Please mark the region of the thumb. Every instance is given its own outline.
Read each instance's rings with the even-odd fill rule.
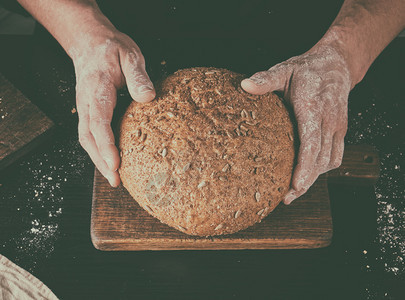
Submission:
[[[152,83],[145,69],[145,64],[144,57],[139,53],[128,53],[123,56],[123,60],[121,61],[122,67],[122,71],[125,78],[129,93],[133,99],[138,102],[150,102],[155,98],[156,94]]]
[[[280,64],[273,67],[266,71],[257,72],[249,78],[245,79],[240,83],[242,87],[246,92],[257,95],[261,95],[268,92],[285,90],[284,89],[288,80],[288,74],[286,66]]]

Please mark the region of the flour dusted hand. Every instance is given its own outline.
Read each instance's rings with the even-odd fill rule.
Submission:
[[[302,55],[294,57],[271,68],[267,71],[259,72],[241,82],[243,89],[252,94],[262,94],[272,91],[280,91],[284,93],[285,100],[289,102],[293,109],[298,125],[298,131],[300,142],[297,164],[294,171],[291,187],[284,200],[284,204],[289,204],[295,199],[305,193],[318,177],[321,174],[341,165],[344,147],[344,138],[347,128],[347,111],[348,97],[351,87],[351,81],[348,67],[343,57],[332,47],[323,46],[314,48]]]
[[[76,74],[76,91],[77,109],[79,117],[79,140],[82,146],[88,153],[98,169],[114,188],[119,185],[120,179],[117,170],[120,163],[120,159],[111,127],[111,122],[117,99],[117,90],[126,83],[131,97],[138,102],[149,102],[155,97],[155,90],[145,70],[145,62],[138,46],[126,35],[117,31],[109,31],[105,30],[91,35],[91,38],[82,39],[86,42],[82,47],[71,48],[68,52],[73,60]]]

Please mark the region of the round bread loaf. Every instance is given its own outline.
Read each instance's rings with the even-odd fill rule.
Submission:
[[[178,71],[161,82],[157,89],[157,98],[148,104],[133,102],[129,105],[120,125],[119,144],[122,159],[119,171],[124,186],[140,206],[162,222],[190,235],[208,236],[233,233],[246,228],[262,220],[279,204],[289,189],[295,156],[294,137],[294,129],[289,114],[282,101],[273,93],[257,96],[246,93],[240,86],[242,75],[224,69],[206,68],[193,68]]]

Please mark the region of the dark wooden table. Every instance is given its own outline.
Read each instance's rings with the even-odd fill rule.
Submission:
[[[53,138],[0,174],[0,253],[31,272],[46,284],[62,299],[318,299],[400,299],[404,294],[405,267],[403,262],[404,222],[401,218],[405,209],[403,173],[400,169],[403,159],[404,65],[405,39],[394,41],[384,52],[371,69],[362,83],[350,94],[350,122],[347,143],[368,143],[376,146],[382,155],[382,177],[375,190],[371,187],[348,188],[343,186],[329,186],[333,212],[334,234],[332,245],[326,248],[311,250],[203,251],[182,251],[102,252],[95,249],[90,242],[90,213],[94,166],[77,142],[77,116],[75,112],[74,71],[70,60],[50,36],[39,27],[32,37],[2,36],[0,55],[1,72],[57,124]],[[183,67],[203,65],[222,67],[249,74],[302,51],[307,44],[288,50],[274,47],[264,39],[220,38],[190,38],[184,39],[145,37],[137,39],[148,62],[148,70],[154,79]],[[121,90],[118,101],[130,101],[127,91]]]

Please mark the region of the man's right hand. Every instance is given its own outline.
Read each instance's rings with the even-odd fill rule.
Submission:
[[[305,193],[318,177],[321,174],[339,166],[342,160],[344,147],[344,138],[347,127],[347,112],[348,96],[351,85],[350,74],[345,60],[336,49],[330,46],[316,46],[306,53],[292,58],[273,67],[266,71],[256,73],[251,77],[242,81],[242,87],[248,92],[254,94],[262,94],[272,91],[282,91],[285,99],[291,105],[297,121],[300,144],[297,160],[297,164],[294,170],[291,184],[291,188],[285,197],[284,203],[288,204]]]

